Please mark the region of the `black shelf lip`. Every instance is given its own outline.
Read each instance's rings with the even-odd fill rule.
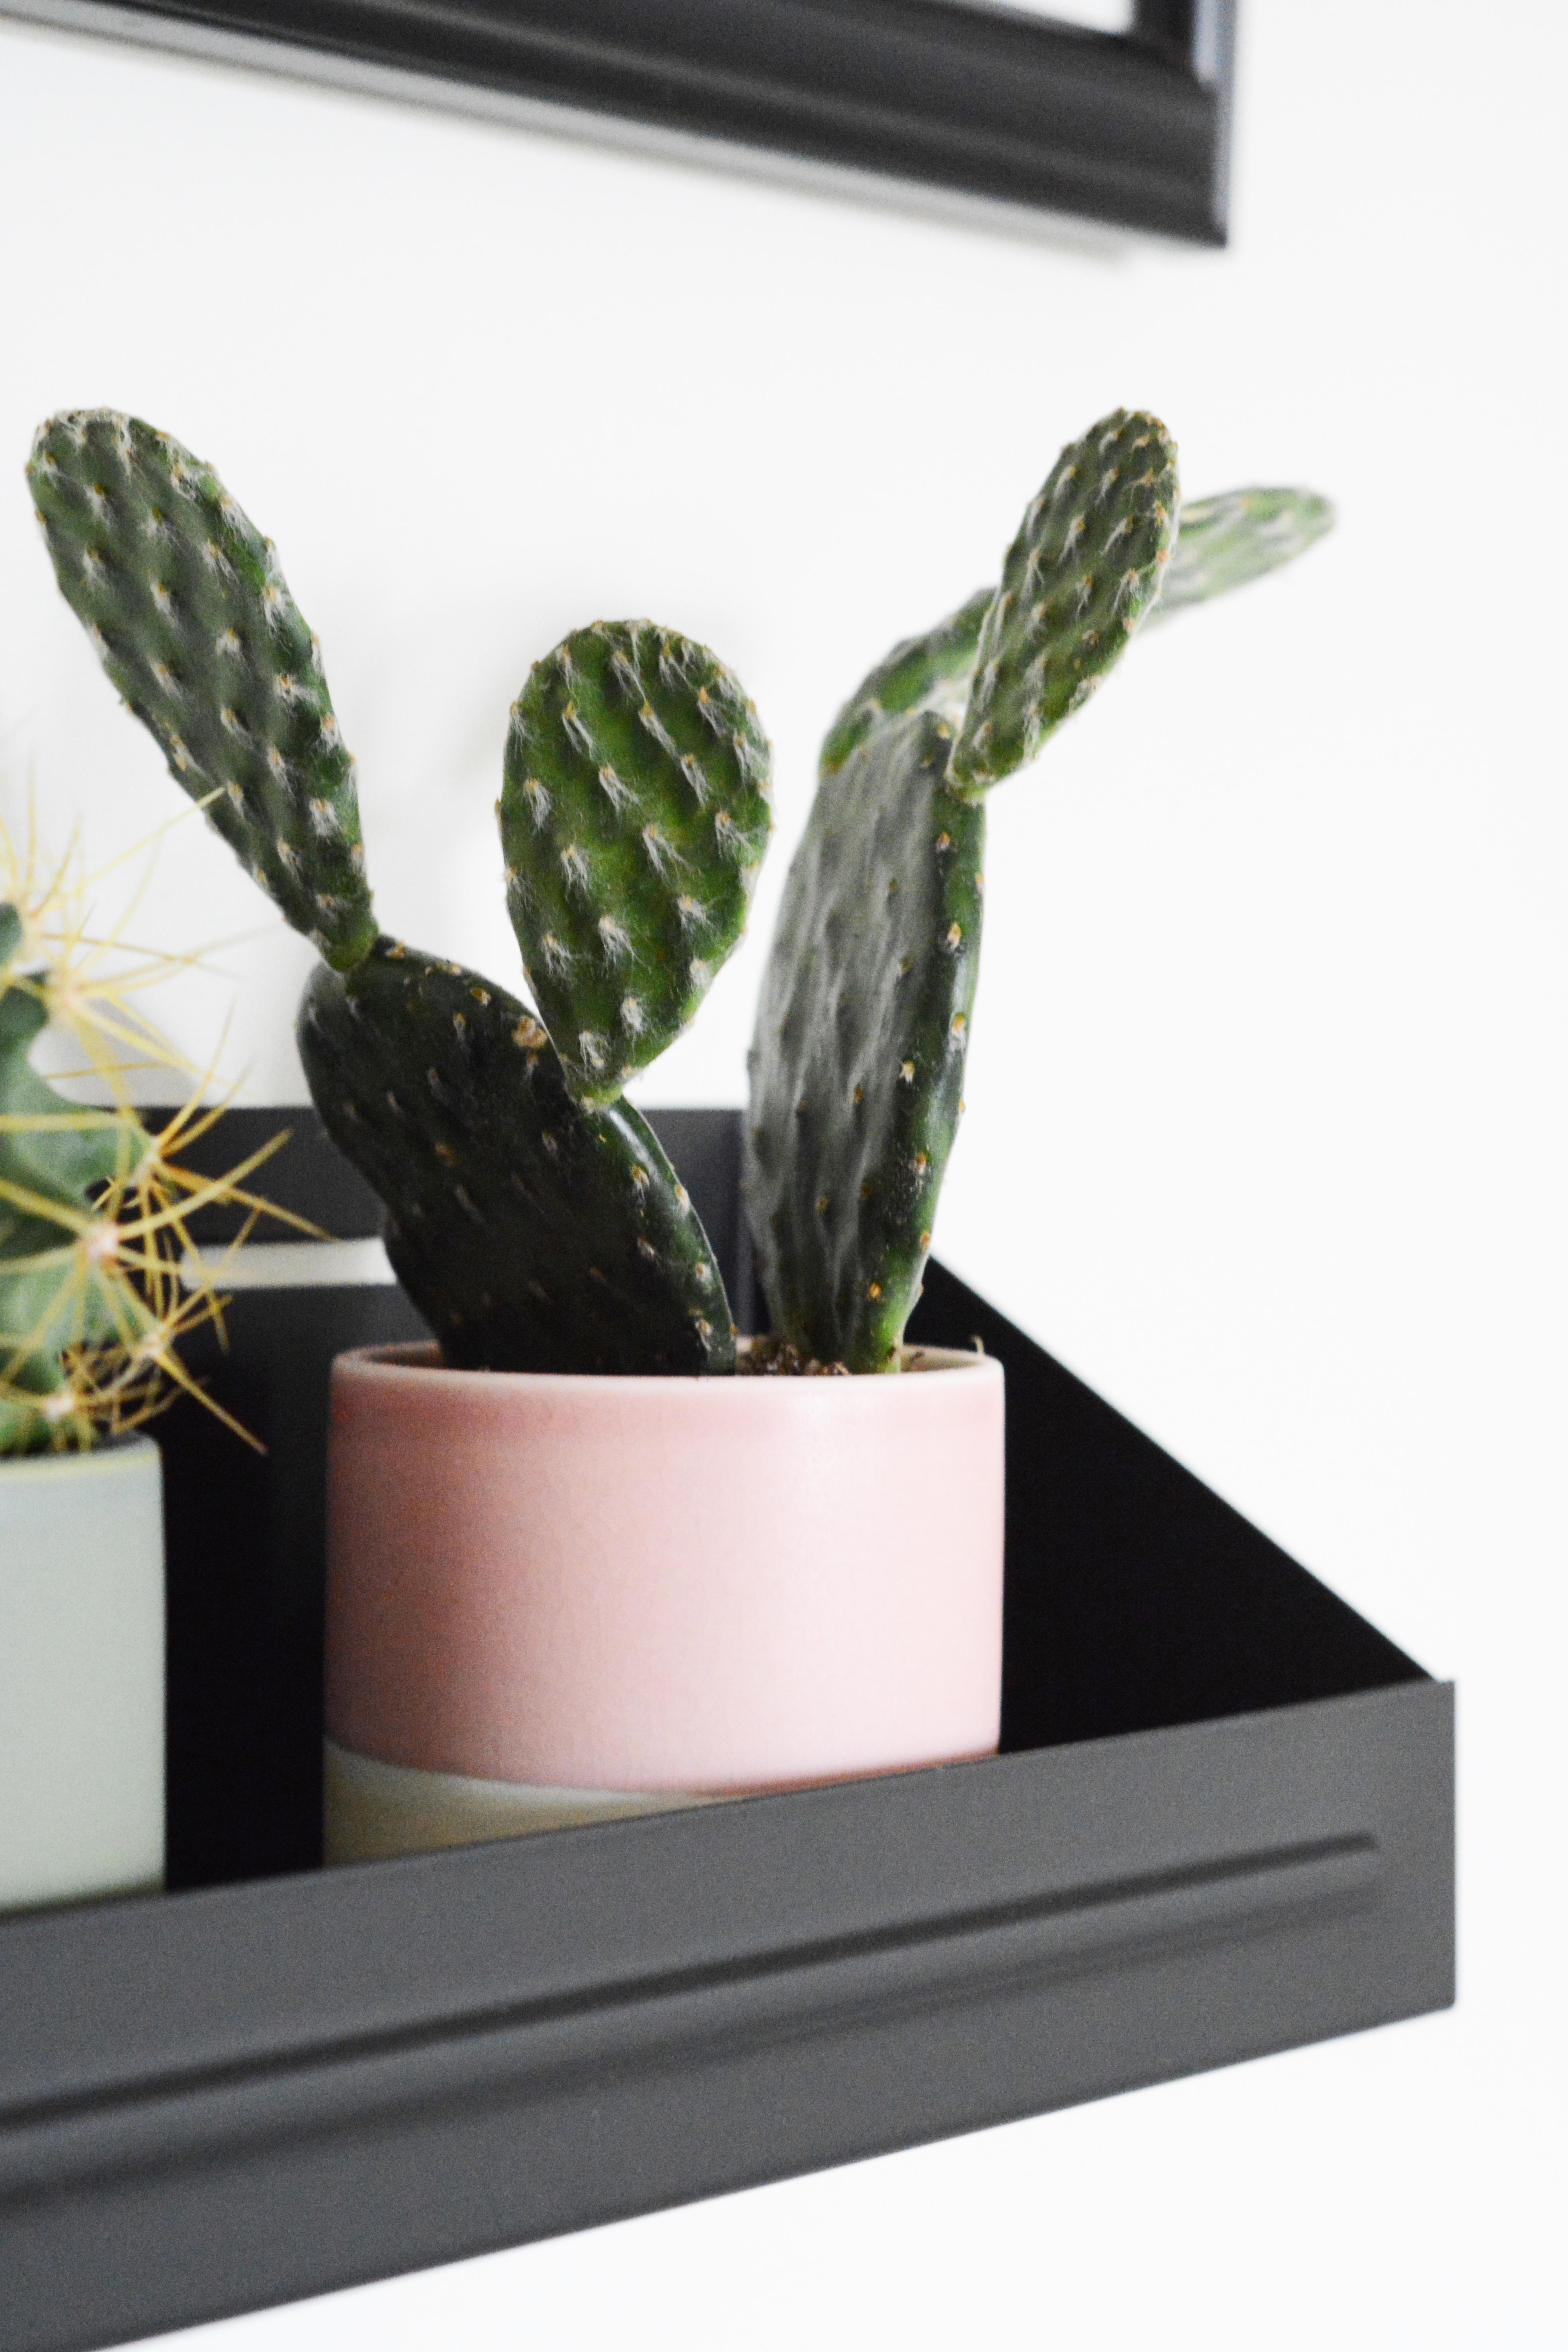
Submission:
[[[0,2010],[12,2021],[0,2107],[0,2335],[14,2352],[70,2352],[427,2265],[935,2138],[1436,2010],[1453,2000],[1452,1689],[1425,1678],[1242,1716],[410,1859],[14,1921],[0,1935]]]
[[[865,1779],[390,1862],[16,1917],[0,1924],[0,2004],[28,2024],[0,2053],[0,2202],[79,2170],[229,2142],[263,2127],[271,2084],[328,2124],[444,2066],[476,2080],[488,2070],[598,2063],[742,2026],[748,2003],[814,2029],[864,2002],[972,1999],[986,1981],[1095,1968],[1150,1951],[1274,1931],[1293,1916],[1364,1908],[1383,1892],[1389,1862],[1366,1787],[1345,1766],[1358,1738],[1446,1713],[1452,1687],[1425,1679],[1373,1692],[969,1763]],[[1118,1819],[1113,1845],[1102,1843],[1106,1811]]]
[[[514,2004],[490,2013],[354,2037],[330,2048],[276,2053],[78,2100],[52,2099],[5,2118],[11,2147],[0,2147],[0,2198],[57,2192],[69,2181],[158,2162],[202,2161],[282,2126],[293,2132],[348,2129],[409,2103],[478,2095],[499,2079],[525,2073],[534,2094],[609,2066],[668,2065],[720,2040],[728,2046],[831,2029],[874,2007],[884,2027],[908,2010],[972,2000],[989,1984],[1010,1986],[1158,1950],[1189,1949],[1247,1932],[1266,1933],[1292,1912],[1320,1919],[1371,1903],[1382,1871],[1376,1840],[1352,1835],[929,1921],[618,1983]]]
[[[863,2005],[867,1963],[877,1966],[876,1999],[884,2017],[900,2001],[963,1997],[986,1978],[1005,1981],[1096,1963],[1108,1952],[1196,1944],[1298,1913],[1363,1906],[1374,1897],[1384,1866],[1377,1839],[1353,1832],[1054,1891],[805,1941],[773,1944],[757,1952],[516,1999],[488,2010],[416,2021],[197,2066],[185,2055],[157,2075],[0,2110],[0,2122],[25,2130],[107,2121],[133,2100],[216,2102],[208,2130],[180,2136],[196,2141],[245,2136],[240,2096],[281,2072],[315,2078],[324,2120],[350,2118],[363,2107],[379,2062],[474,2052],[480,2073],[494,2064],[491,2046],[512,2037],[616,2021],[609,2052],[618,2060],[635,2059],[639,2011],[661,2047],[682,2036],[669,2022],[685,2010],[702,2040],[715,2031],[716,2003],[728,2000],[739,2021],[746,1993],[763,1986],[819,2024]],[[94,2166],[113,2151],[111,2132],[95,2147],[72,2148],[71,2155]],[[0,2194],[26,2184],[0,2169]],[[41,2177],[58,2181],[66,2167],[48,2160]],[[134,2158],[146,2152],[139,2131]]]
[[[1225,243],[1234,17],[1232,0],[1143,0],[1134,34],[1110,35],[1004,8],[928,0],[0,0],[0,12],[35,22],[520,121],[661,148],[691,157],[840,175],[887,194],[903,187],[1036,220],[1041,211],[1216,245]]]

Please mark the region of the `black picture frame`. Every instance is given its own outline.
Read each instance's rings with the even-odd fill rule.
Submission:
[[[714,161],[1009,215],[1021,224],[1060,215],[1217,246],[1226,243],[1236,0],[1136,0],[1133,30],[1122,36],[1062,24],[987,0],[0,0],[0,13],[112,37]]]

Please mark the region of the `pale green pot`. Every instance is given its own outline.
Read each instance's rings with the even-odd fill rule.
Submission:
[[[0,1910],[159,1887],[164,1875],[164,1592],[161,1465],[156,1444],[139,1436],[90,1453],[0,1459]]]

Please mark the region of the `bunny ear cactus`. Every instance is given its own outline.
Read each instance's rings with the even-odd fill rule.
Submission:
[[[28,473],[58,581],[123,698],[156,737],[177,779],[323,959],[307,988],[298,1032],[308,1080],[328,1129],[384,1198],[392,1261],[453,1363],[498,1369],[725,1373],[737,1368],[733,1324],[711,1248],[671,1167],[621,1090],[689,1022],[743,929],[770,824],[768,747],[742,688],[706,647],[647,622],[595,623],[535,665],[511,712],[499,811],[508,899],[533,1008],[471,971],[380,935],[365,878],[353,779],[313,640],[264,541],[211,471],[164,435],[112,412],[76,412],[40,428]],[[1327,503],[1302,492],[1254,490],[1181,508],[1173,444],[1154,416],[1119,409],[1061,454],[1005,555],[1001,582],[888,656],[843,708],[824,743],[818,794],[788,879],[753,1042],[744,1183],[782,1361],[896,1370],[958,1119],[981,935],[985,795],[1089,697],[1149,617],[1237,586],[1295,555],[1328,525]],[[14,1046],[0,1083],[22,1087]]]
[[[642,622],[580,630],[534,668],[512,715],[501,808],[510,904],[541,1015],[465,967],[423,955],[379,934],[364,873],[353,775],[312,637],[290,599],[274,552],[209,467],[151,426],[110,412],[77,412],[40,427],[27,471],[58,583],[129,706],[158,739],[175,776],[324,961],[307,987],[298,1032],[306,1074],[328,1130],[384,1199],[393,1263],[453,1362],[512,1370],[726,1371],[734,1367],[734,1327],[713,1252],[668,1160],[639,1115],[616,1101],[623,1083],[685,1024],[741,931],[768,829],[768,747],[739,684],[705,647]]]
[[[991,786],[1032,759],[1057,727],[1088,699],[1152,615],[1236,587],[1301,552],[1332,520],[1327,501],[1300,491],[1247,491],[1183,508],[1173,442],[1152,415],[1119,410],[1066,448],[1025,516],[994,592],[981,592],[925,635],[897,646],[842,708],[823,745],[817,796],[790,874],[764,982],[752,1056],[743,1175],[763,1283],[776,1331],[801,1354],[867,1372],[896,1370],[931,1236],[938,1192],[958,1124],[981,932],[984,798]]]
[[[763,990],[753,1051],[744,1177],[763,1287],[777,1328],[803,1353],[863,1371],[895,1370],[931,1243],[937,1195],[957,1128],[980,942],[985,790],[1027,760],[1119,658],[1157,589],[1173,535],[1178,496],[1173,445],[1155,418],[1120,411],[1065,451],[1027,512],[974,635],[973,683],[960,728],[929,712],[878,721],[840,765],[831,763],[845,735],[835,730],[805,839],[795,857]],[[907,678],[956,671],[978,598],[923,646],[899,649],[886,668]]]

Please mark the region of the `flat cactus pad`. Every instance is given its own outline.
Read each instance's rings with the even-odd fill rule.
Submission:
[[[986,586],[926,634],[902,641],[871,670],[839,711],[824,741],[820,757],[820,772],[831,773],[879,727],[890,719],[913,710],[932,709],[956,729],[962,725],[983,624],[995,594],[994,589]]]
[[[377,932],[364,876],[353,761],[342,740],[312,634],[291,599],[270,542],[263,539],[214,473],[170,436],[115,411],[64,413],[38,428],[26,472],[58,581],[121,697],[157,740],[174,774],[287,917],[331,963],[345,969],[367,950]]]
[[[1066,448],[1030,508],[1005,559],[1002,580],[983,626],[970,701],[951,768],[953,789],[973,797],[1033,758],[1052,730],[1084,702],[1117,660],[1158,590],[1174,534],[1180,493],[1173,443],[1157,418],[1120,409]]]
[[[1180,505],[1178,530],[1158,594],[1145,609],[1142,628],[1151,627],[1175,611],[1230,592],[1298,558],[1331,528],[1335,510],[1321,494],[1295,488],[1244,488]],[[914,709],[933,709],[958,730],[965,718],[982,628],[996,591],[986,587],[926,634],[902,641],[873,668],[842,707],[823,742],[821,772],[831,772],[887,719]]]
[[[650,1129],[630,1106],[583,1107],[573,1098],[543,1029],[525,1005],[469,971],[384,939],[350,974],[317,967],[301,1004],[298,1038],[311,1091],[331,1135],[384,1199],[390,1261],[453,1365],[508,1370],[615,1373],[713,1373],[734,1370],[734,1332],[721,1275],[706,1234]]]
[[[957,1124],[981,932],[984,807],[957,799],[945,784],[952,730],[932,712],[916,712],[883,725],[820,783],[805,834],[791,867],[758,1013],[745,1146],[746,1201],[775,1331],[806,1357],[867,1372],[893,1369],[929,1249],[935,1203]]]
[[[1334,520],[1333,505],[1319,493],[1289,488],[1240,489],[1181,505],[1178,533],[1158,599],[1147,618],[1150,625],[1182,607],[1226,593],[1296,559],[1331,529]]]
[[[607,1102],[685,1026],[742,933],[770,826],[768,745],[739,682],[706,647],[646,622],[599,624],[574,633],[534,667],[512,710],[500,814],[509,903],[530,987],[575,1096]]]

